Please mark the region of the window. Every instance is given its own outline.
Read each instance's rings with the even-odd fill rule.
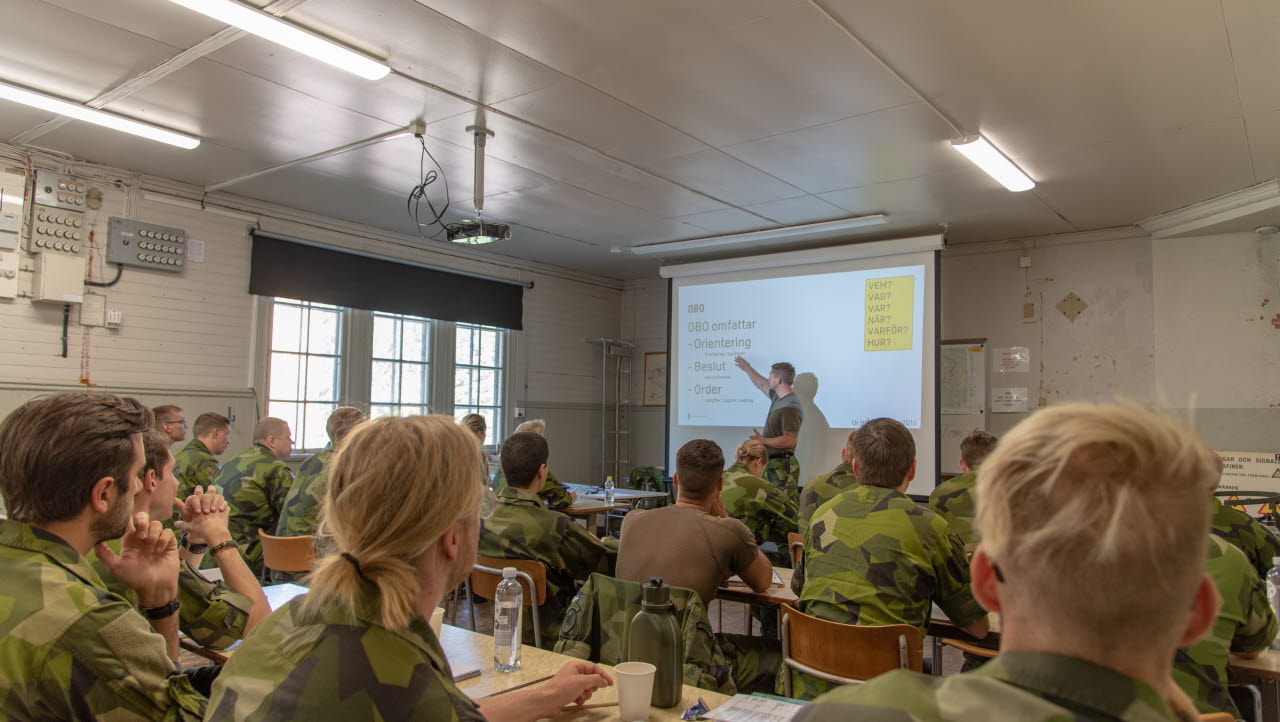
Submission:
[[[499,328],[465,324],[457,324],[455,337],[454,414],[458,419],[470,413],[478,413],[485,417],[488,429],[485,441],[486,446],[494,444],[502,437],[500,423],[502,418],[504,349],[505,330]]]
[[[373,312],[373,341],[370,398],[370,413],[372,417],[395,415],[428,414],[430,409],[430,352],[431,320],[416,317]]]
[[[329,415],[339,404],[341,386],[344,312],[341,308],[322,304],[277,298],[272,306],[268,399],[268,415],[280,418],[289,423],[296,446],[300,449],[320,449],[327,443],[326,423]]]

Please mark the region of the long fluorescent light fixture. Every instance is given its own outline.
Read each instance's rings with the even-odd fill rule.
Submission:
[[[709,248],[728,245],[732,245],[833,232],[887,223],[889,218],[885,213],[838,220],[744,233],[635,246],[628,249],[632,254],[646,255]]]
[[[1029,177],[984,137],[980,135],[972,135],[952,141],[952,146],[984,171],[1011,191],[1020,192],[1032,189],[1036,185]]]
[[[187,149],[194,149],[201,143],[200,139],[130,119],[46,94],[30,90],[0,81],[0,98],[8,100],[112,129]]]
[[[378,80],[388,75],[391,69],[385,64],[344,47],[330,40],[286,22],[269,14],[231,0],[170,0],[175,3],[270,41],[284,46],[346,71],[370,80]]]

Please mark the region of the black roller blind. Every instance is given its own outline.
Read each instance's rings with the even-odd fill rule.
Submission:
[[[274,296],[369,310],[412,315],[442,320],[480,324],[518,330],[522,329],[523,286],[479,278],[287,240],[256,231],[252,235],[253,241],[249,292],[257,295]]]

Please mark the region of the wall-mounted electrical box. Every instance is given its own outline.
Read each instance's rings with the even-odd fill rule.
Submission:
[[[186,233],[184,229],[149,224],[123,218],[111,217],[109,221],[107,260],[114,263],[182,274],[186,263]]]
[[[36,185],[33,203],[53,208],[83,211],[86,207],[89,185],[84,179],[47,170],[38,170],[36,174]]]
[[[0,250],[0,298],[12,299],[17,297],[18,287],[19,253],[14,249]]]
[[[78,255],[89,232],[84,216],[89,189],[87,181],[77,177],[40,169],[36,174],[34,201],[29,211],[31,218],[30,232],[26,248],[29,252],[38,253],[50,251]]]
[[[18,247],[18,242],[21,223],[21,218],[17,213],[9,212],[0,212],[0,250],[16,250]]]
[[[84,281],[87,267],[85,259],[79,257],[45,252],[35,254],[32,293],[32,301],[64,303],[81,303],[83,299]]]

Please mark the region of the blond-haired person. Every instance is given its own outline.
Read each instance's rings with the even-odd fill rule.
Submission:
[[[482,446],[485,444],[488,430],[487,421],[483,415],[476,413],[469,413],[459,420],[459,424],[475,435]]]
[[[532,688],[473,702],[454,685],[449,664],[427,620],[446,592],[456,587],[471,570],[476,551],[482,501],[486,496],[476,439],[448,416],[383,417],[356,428],[334,459],[321,530],[332,537],[337,551],[319,562],[311,578],[311,591],[272,613],[239,648],[213,687],[209,719],[406,720],[534,720],[558,714],[565,705],[588,698],[594,690],[613,681],[593,663],[577,661],[565,665],[551,680]]]
[[[764,480],[763,475],[768,462],[768,452],[763,443],[755,440],[748,440],[737,446],[734,463],[724,472],[721,496],[725,510],[730,517],[740,520],[753,533],[757,546],[772,542],[776,549],[766,555],[774,567],[791,568],[791,560],[788,543],[788,534],[797,532],[798,509],[795,502],[781,490]]]
[[[1212,456],[1190,431],[1162,416],[1132,406],[1069,404],[1040,411],[1010,431],[983,465],[977,487],[980,542],[971,563],[974,595],[987,609],[1002,614],[1001,655],[976,672],[947,677],[930,677],[895,671],[858,687],[845,687],[823,696],[797,720],[848,720],[853,712],[880,720],[945,720],[1014,719],[1035,722],[1061,719],[1132,720],[1197,720],[1195,709],[1170,678],[1175,650],[1199,639],[1214,623],[1219,597],[1205,570],[1210,511],[1204,500],[1217,480]]]

